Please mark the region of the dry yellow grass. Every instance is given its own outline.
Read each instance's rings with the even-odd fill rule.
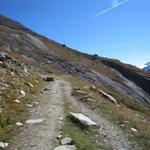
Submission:
[[[24,122],[24,120],[26,116],[28,111],[28,107],[26,104],[30,103],[34,100],[34,96],[38,91],[42,84],[42,81],[40,76],[35,74],[36,75],[28,75],[28,76],[20,72],[19,68],[17,66],[15,69],[9,68],[0,68],[1,69],[0,74],[0,84],[1,82],[0,91],[0,107],[1,111],[0,116],[0,141],[7,142],[9,142],[16,134],[19,130],[16,124],[17,121]],[[24,90],[26,94],[26,96],[21,98],[20,95],[20,90]],[[34,86],[32,87],[31,87],[26,83],[29,82]],[[15,103],[17,102],[13,101],[18,99],[21,102],[19,103]]]

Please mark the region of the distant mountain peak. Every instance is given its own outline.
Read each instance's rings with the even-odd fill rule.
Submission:
[[[145,71],[150,72],[150,62],[148,62],[147,64],[146,62],[144,69]]]
[[[150,62],[149,62],[144,65],[150,66]]]

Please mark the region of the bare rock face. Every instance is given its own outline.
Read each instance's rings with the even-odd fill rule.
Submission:
[[[77,121],[82,124],[86,126],[93,127],[98,127],[98,124],[90,119],[90,118],[80,113],[69,112],[70,117],[76,121]]]

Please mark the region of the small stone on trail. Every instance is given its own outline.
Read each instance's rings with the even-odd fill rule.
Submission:
[[[137,129],[133,128],[130,129],[134,132],[138,132]]]
[[[14,76],[16,74],[13,72],[11,72],[11,75]]]
[[[80,88],[79,87],[75,87],[72,89],[76,90],[80,90]]]
[[[34,86],[29,82],[27,82],[27,85],[33,88]]]
[[[59,120],[59,123],[62,124],[62,122],[63,121]]]
[[[16,122],[16,125],[18,126],[22,126],[24,125],[20,122]]]
[[[61,116],[59,119],[59,120],[60,125],[63,121],[63,118]]]
[[[48,88],[44,88],[44,91],[51,90]]]
[[[5,61],[7,58],[5,54],[5,53],[0,52],[0,61]]]
[[[34,105],[30,104],[27,104],[28,107],[32,107]]]
[[[121,127],[124,127],[126,125],[122,124],[121,123]]]
[[[22,103],[18,100],[13,100],[17,103]]]
[[[31,120],[27,120],[26,123],[29,124],[38,124],[44,122],[44,119],[29,119]]]
[[[129,121],[124,121],[124,123],[129,123]]]
[[[8,143],[0,142],[0,148],[4,148],[8,147]]]
[[[77,148],[73,145],[63,145],[59,146],[53,149],[56,150],[77,150]]]
[[[95,102],[95,100],[91,98],[87,98],[86,100],[90,102]]]
[[[20,95],[21,93],[22,97],[25,97],[26,94],[24,90],[20,90]]]
[[[36,80],[36,84],[37,83],[40,81]]]
[[[29,73],[26,67],[24,67],[24,71],[26,74],[30,74]]]
[[[120,107],[120,105],[118,104],[115,105],[118,107]]]
[[[62,138],[62,134],[59,134],[57,137],[58,140]]]
[[[33,106],[35,104],[36,105],[40,104],[37,102],[33,102]]]
[[[46,81],[54,81],[54,77],[50,76],[46,76],[42,78]]]
[[[91,85],[90,88],[90,90],[96,91],[97,89],[95,85]]]
[[[70,137],[65,137],[65,138],[61,140],[61,144],[64,145],[71,144],[72,142],[72,138]]]

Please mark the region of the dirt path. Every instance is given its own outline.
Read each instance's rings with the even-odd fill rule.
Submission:
[[[85,115],[86,115],[92,119],[94,121],[100,125],[99,134],[100,138],[107,147],[113,150],[141,150],[138,145],[134,142],[132,140],[132,142],[124,135],[122,131],[113,125],[113,124],[108,121],[102,116],[99,114],[95,114],[97,113],[92,110],[91,110],[86,106],[82,103],[78,101],[74,98],[70,94],[72,90],[71,86],[69,82],[65,82],[67,83],[64,83],[65,91],[67,93],[65,93],[70,101],[72,106],[76,108]]]
[[[26,124],[22,133],[16,138],[15,142],[11,148],[9,149],[12,150],[51,150],[54,148],[54,144],[56,140],[56,136],[58,135],[58,131],[61,126],[59,122],[60,121],[59,119],[64,117],[63,108],[63,97],[61,87],[62,87],[60,81],[56,80],[55,82],[47,83],[45,87],[43,87],[48,89],[50,90],[43,91],[37,100],[39,104],[35,107],[31,108],[30,114],[32,115],[27,119],[36,119],[40,118],[45,119],[45,121],[41,123],[37,124],[31,124],[33,125]]]
[[[141,150],[137,145],[136,143],[132,142],[126,137],[124,135],[121,130],[115,127],[108,121],[102,116],[91,110],[85,105],[82,103],[78,101],[73,97],[71,95],[72,88],[70,83],[65,81],[59,80],[55,80],[57,81],[49,83],[44,87],[48,89],[50,89],[45,91],[39,96],[37,100],[40,103],[35,107],[31,108],[30,114],[32,115],[27,119],[36,119],[40,118],[45,119],[45,121],[39,124],[28,125],[28,124],[25,125],[23,131],[16,139],[13,145],[10,149],[11,150],[51,150],[55,147],[56,141],[56,137],[58,134],[59,129],[61,129],[62,124],[59,123],[59,119],[64,117],[63,103],[63,99],[64,95],[67,96],[71,105],[76,108],[82,113],[86,115],[92,119],[100,125],[99,134],[98,138],[100,138],[107,147],[113,150]]]

